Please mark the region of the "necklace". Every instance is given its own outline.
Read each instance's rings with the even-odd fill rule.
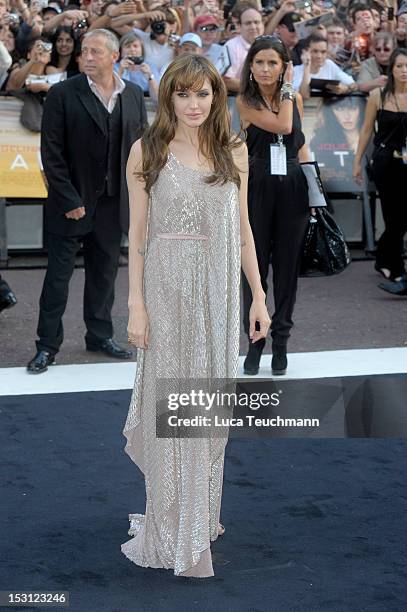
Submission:
[[[271,104],[268,99],[263,96],[262,97],[262,98],[267,109],[271,112],[275,114],[278,114],[279,111],[274,111],[271,105]]]

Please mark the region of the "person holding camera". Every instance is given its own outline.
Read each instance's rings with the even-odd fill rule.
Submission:
[[[28,44],[27,60],[23,66],[18,66],[11,71],[6,87],[6,91],[11,91],[20,89],[25,85],[32,93],[47,93],[51,86],[45,79],[45,70],[51,59],[52,44],[44,38],[33,40]],[[40,77],[44,77],[42,80]]]
[[[150,11],[143,13],[136,12],[112,17],[110,23],[110,28],[121,35],[128,31],[132,31],[139,36],[143,44],[145,62],[150,65],[154,64],[159,71],[165,65],[172,61],[175,54],[170,37],[177,26],[177,21],[173,13],[168,9]],[[149,27],[149,32],[134,26],[134,22],[141,24],[146,22],[146,27]]]
[[[165,12],[165,19],[153,20],[150,24],[150,32],[146,32],[134,27],[134,31],[142,40],[145,52],[145,59],[148,64],[154,64],[159,71],[166,64],[172,61],[175,55],[174,47],[170,43],[170,36],[172,32],[172,27],[176,22],[174,17],[170,12]]]
[[[144,93],[149,95],[153,101],[157,101],[158,92],[159,72],[156,66],[145,61],[143,44],[141,38],[134,32],[129,32],[122,37],[119,44],[121,57],[120,61],[116,63],[115,70],[119,76],[141,87]]]
[[[85,35],[83,40],[81,65],[84,73],[55,85],[45,100],[41,139],[41,156],[48,187],[48,198],[44,208],[48,265],[40,300],[37,352],[26,368],[30,374],[44,373],[54,361],[63,341],[63,329],[62,318],[67,304],[70,279],[74,269],[76,255],[82,243],[85,269],[84,306],[84,319],[87,330],[85,340],[87,350],[101,353],[119,359],[130,359],[133,353],[113,342],[112,308],[114,300],[114,287],[119,261],[122,233],[128,231],[129,215],[128,194],[125,176],[126,162],[132,145],[142,134],[148,122],[142,90],[132,83],[125,82],[114,73],[114,66],[119,56],[119,44],[115,34],[107,30],[95,29]]]

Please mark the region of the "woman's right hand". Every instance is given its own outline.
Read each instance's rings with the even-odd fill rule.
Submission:
[[[122,73],[126,70],[134,71],[136,68],[135,64],[130,60],[126,58],[123,58],[120,62],[119,70]],[[121,76],[121,75],[122,74],[118,75]]]
[[[293,81],[294,74],[293,61],[288,61],[286,69],[284,74],[283,81],[285,83],[292,83]]]
[[[144,304],[139,306],[133,306],[129,308],[129,320],[127,329],[128,333],[128,342],[138,348],[148,349],[149,337],[149,319]]]
[[[362,175],[362,167],[360,162],[356,159],[355,158],[353,165],[353,172],[352,172],[355,182],[361,185],[363,180]]]

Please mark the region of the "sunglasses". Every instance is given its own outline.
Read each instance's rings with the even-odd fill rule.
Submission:
[[[205,26],[202,26],[198,29],[203,32],[214,32],[219,30],[218,26],[214,25],[209,25]]]
[[[389,52],[393,50],[389,47],[377,47],[376,46],[375,51],[380,52]]]

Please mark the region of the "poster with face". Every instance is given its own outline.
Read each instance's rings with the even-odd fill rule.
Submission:
[[[327,191],[332,193],[361,192],[361,187],[352,179],[352,169],[354,157],[357,148],[360,129],[363,123],[366,99],[360,96],[345,96],[347,97],[321,98],[311,98],[304,106],[303,131],[311,152],[312,159],[318,161],[324,185]]]

